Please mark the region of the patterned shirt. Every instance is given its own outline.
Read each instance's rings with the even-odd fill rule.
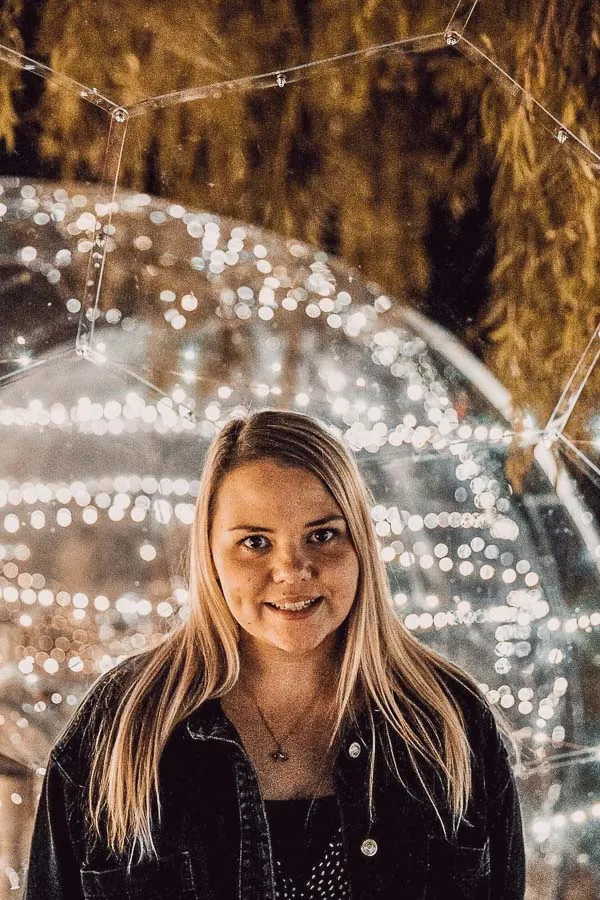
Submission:
[[[347,900],[351,897],[338,803],[335,794],[309,799],[266,800],[265,805],[268,819],[274,858],[277,900]]]

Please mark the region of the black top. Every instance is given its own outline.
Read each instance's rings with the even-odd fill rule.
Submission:
[[[266,809],[273,851],[278,900],[314,900],[319,899],[343,900],[350,897],[346,860],[344,851],[339,808],[335,794],[309,799],[265,800]]]

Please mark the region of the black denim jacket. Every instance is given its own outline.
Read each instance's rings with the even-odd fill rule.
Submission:
[[[224,716],[219,700],[210,700],[174,729],[160,763],[162,818],[153,831],[158,858],[133,865],[128,874],[126,858],[116,858],[94,840],[86,826],[85,787],[95,723],[100,716],[111,716],[119,703],[119,681],[101,677],[92,688],[66,730],[51,751],[35,822],[24,900],[246,900],[276,900],[270,835],[256,773],[231,722]],[[520,805],[507,751],[486,704],[452,682],[452,690],[464,713],[473,756],[473,789],[466,817],[455,836],[445,836],[437,815],[411,770],[402,742],[393,735],[394,748],[404,787],[386,764],[381,738],[386,726],[382,714],[375,709],[376,760],[372,811],[368,811],[368,779],[372,734],[366,717],[346,731],[335,765],[334,782],[340,810],[353,900],[524,900],[525,862]],[[439,781],[434,776],[428,786],[443,800]],[[131,659],[117,667],[126,676]]]

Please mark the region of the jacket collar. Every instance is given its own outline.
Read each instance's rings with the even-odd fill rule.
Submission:
[[[185,721],[188,733],[194,740],[205,740],[210,738],[233,739],[237,741],[239,739],[232,724],[223,712],[219,698],[214,698],[204,702],[201,706],[188,715]]]
[[[238,733],[223,711],[219,698],[213,698],[206,701],[198,708],[188,715],[184,721],[187,732],[193,740],[205,740],[213,738],[241,742]],[[359,728],[353,727],[348,731],[348,739],[360,741],[365,749],[370,749],[370,731],[368,714],[364,711],[359,718]],[[383,717],[377,708],[374,712],[374,718],[376,725]]]

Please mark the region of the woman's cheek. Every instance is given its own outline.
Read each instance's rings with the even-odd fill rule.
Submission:
[[[348,544],[343,544],[333,549],[332,547],[331,558],[340,563],[347,564],[350,560],[357,564],[357,557],[353,547]]]

